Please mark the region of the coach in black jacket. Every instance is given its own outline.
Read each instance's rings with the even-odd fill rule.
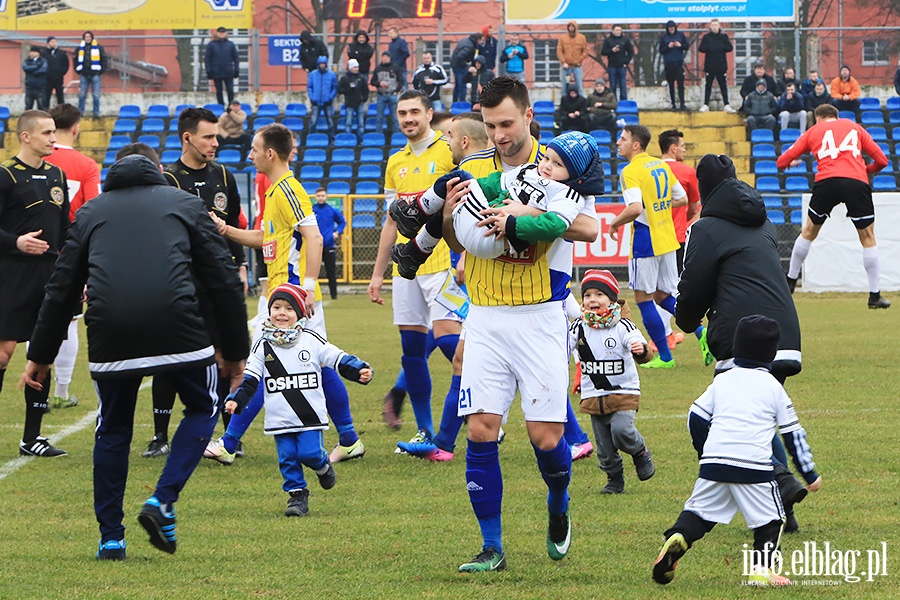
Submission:
[[[52,363],[71,319],[71,311],[87,284],[88,307],[85,316],[88,335],[90,371],[100,398],[100,412],[95,437],[94,464],[94,505],[101,532],[100,558],[124,559],[124,532],[122,508],[137,391],[143,376],[164,372],[172,380],[186,408],[153,497],[145,505],[139,518],[155,546],[167,552],[175,552],[174,517],[171,506],[200,460],[217,420],[217,371],[213,347],[200,314],[194,277],[208,292],[221,336],[221,371],[234,381],[241,377],[249,348],[245,308],[238,273],[224,239],[218,234],[200,199],[166,184],[157,162],[143,156],[128,156],[116,162],[107,176],[103,193],[82,208],[70,231],[46,291],[28,353],[25,382],[33,388]]]
[[[691,226],[685,250],[684,267],[679,285],[679,295],[676,307],[676,322],[683,331],[695,331],[704,315],[709,316],[708,339],[710,350],[717,360],[716,372],[731,368],[733,364],[732,342],[738,321],[745,316],[760,313],[779,322],[782,337],[771,371],[781,381],[801,371],[800,332],[799,321],[777,250],[774,226],[768,220],[762,197],[754,188],[736,178],[733,164],[727,156],[705,155],[698,164],[697,173],[702,204],[701,218]]]

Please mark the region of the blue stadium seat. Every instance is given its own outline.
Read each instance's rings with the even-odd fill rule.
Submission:
[[[778,175],[778,170],[775,161],[765,160],[760,160],[755,163],[754,170],[755,175]]]
[[[263,127],[274,123],[276,121],[270,117],[257,117],[253,119],[253,123],[254,131],[256,131]]]
[[[256,117],[278,117],[280,114],[280,110],[277,104],[271,103],[264,103],[257,106]]]
[[[165,139],[164,149],[169,149],[180,150],[182,146],[180,139],[177,135],[168,135]]]
[[[777,177],[771,176],[767,176],[763,177],[758,177],[756,181],[756,187],[759,192],[780,192],[781,187]]]
[[[892,153],[888,144],[883,142],[877,142],[877,144],[884,154],[887,156],[891,155]]]
[[[767,216],[769,221],[774,224],[785,224],[785,216],[783,210],[767,210]]]
[[[790,223],[797,225],[802,225],[803,221],[803,210],[792,210],[790,214]]]
[[[311,148],[327,148],[329,145],[329,140],[327,134],[316,133],[312,133],[307,136],[305,143],[305,146]]]
[[[169,107],[166,105],[155,104],[148,107],[147,118],[156,118],[167,119],[171,116],[170,113]]]
[[[10,117],[10,111],[9,107],[5,106],[0,106],[0,120],[8,120]]]
[[[849,119],[850,120],[854,121],[856,120],[856,116],[855,112],[851,111],[839,111],[839,118]]]
[[[308,108],[305,104],[299,103],[288,103],[285,109],[285,117],[304,117],[308,115]]]
[[[328,183],[326,190],[329,195],[348,195],[351,191],[351,187],[349,182],[345,181],[332,181]]]
[[[351,225],[351,229],[373,229],[376,227],[375,218],[373,215],[365,214],[356,214],[352,216]]]
[[[752,158],[776,158],[775,148],[773,144],[763,143],[758,144],[754,144],[752,147]]]
[[[864,111],[861,115],[861,123],[865,125],[874,124],[878,125],[884,123],[884,118],[883,114],[879,111]]]
[[[883,127],[870,127],[865,128],[872,137],[874,141],[879,142],[883,142],[888,140],[886,129]]]
[[[807,178],[802,176],[788,176],[785,181],[785,190],[792,192],[806,192],[810,190],[809,186],[809,182]]]
[[[174,117],[176,118],[185,110],[189,108],[194,108],[194,104],[180,104],[176,106],[174,113]]]
[[[783,208],[783,199],[779,196],[763,196],[764,205],[767,210],[777,210]]]
[[[143,120],[141,127],[141,131],[144,133],[161,133],[165,131],[165,123],[163,119],[159,118],[148,118]]]
[[[555,104],[551,101],[545,100],[542,100],[534,102],[533,107],[533,113],[536,115],[553,115],[555,112]]]
[[[362,146],[375,146],[382,147],[386,144],[384,134],[380,133],[365,133],[362,142]]]
[[[798,166],[794,167],[789,166],[784,170],[785,174],[790,175],[804,175],[808,173],[808,168],[805,162],[801,160],[801,162]]]
[[[174,163],[179,159],[181,154],[180,150],[164,150],[161,156],[161,161],[163,165],[168,165]]]
[[[404,147],[391,147],[388,152],[388,156],[392,156],[392,155],[404,150]]]
[[[118,117],[120,119],[137,119],[141,117],[141,110],[139,106],[135,105],[122,105],[119,110]]]
[[[355,150],[352,148],[336,148],[332,151],[331,160],[332,162],[341,163],[355,163]]]
[[[118,149],[133,142],[129,136],[115,135],[111,137],[109,143],[109,149]]]
[[[224,112],[225,108],[223,105],[216,103],[205,104],[203,108],[212,111],[218,118]]]
[[[612,135],[608,130],[604,129],[590,130],[590,134],[595,140],[599,145],[609,145],[612,141]]]
[[[636,101],[630,100],[619,100],[616,111],[617,115],[632,114],[638,114],[638,105]]]
[[[890,138],[895,141],[900,141],[900,127],[894,127],[891,132],[891,134]]]
[[[359,157],[360,162],[376,162],[381,163],[384,159],[384,151],[380,148],[364,148],[361,150],[360,159]]]
[[[357,173],[357,177],[361,179],[380,179],[382,176],[381,168],[380,164],[361,164],[358,168]]]
[[[129,119],[118,119],[115,123],[112,132],[113,134],[120,133],[133,133],[137,131],[137,124],[135,120]]]
[[[314,196],[318,188],[323,186],[317,181],[301,181],[301,185],[310,197]]]
[[[320,179],[324,178],[324,170],[321,166],[315,165],[302,165],[300,173],[300,179],[306,181],[304,180]]]
[[[303,163],[319,163],[327,161],[326,151],[324,149],[316,148],[306,149],[303,153]]]
[[[541,128],[542,129],[552,130],[555,126],[555,120],[553,115],[535,115],[534,119]]]
[[[282,120],[281,124],[283,125],[293,132],[302,132],[304,128],[304,121],[302,118],[294,117],[287,117]],[[326,125],[324,119],[320,120],[321,125]]]
[[[779,141],[783,143],[787,143],[791,144],[797,140],[800,137],[801,133],[798,129],[787,128],[789,129],[782,129],[779,134]]]
[[[241,106],[241,110],[243,110],[248,117],[252,115],[253,111],[252,106],[251,106],[247,103],[241,103],[240,106]]]
[[[178,120],[177,118],[173,118],[169,121],[168,132],[173,133],[177,133],[178,131]]]
[[[242,163],[241,151],[234,149],[224,149],[220,151],[217,159],[220,164],[227,165],[234,165]]]
[[[113,150],[108,150],[105,154],[103,164],[108,166],[113,164],[115,162],[115,158],[117,151]]]
[[[787,199],[788,207],[793,209],[802,207],[802,197],[798,196],[792,196]]]
[[[627,165],[627,162],[622,162],[620,161],[617,166],[617,177],[621,178],[622,174],[622,172]]]
[[[865,111],[881,111],[881,106],[880,99],[876,98],[869,98],[860,98],[860,110]]]
[[[875,175],[873,179],[872,189],[876,191],[892,191],[896,190],[896,181],[893,175],[887,175],[884,174],[880,175]]]
[[[620,116],[617,120],[617,124],[621,129],[625,125],[639,125],[639,118],[637,114],[626,114]]]
[[[377,107],[376,103],[369,103],[367,107],[367,111],[366,113],[367,117],[373,117],[377,116]]]
[[[611,180],[607,178],[607,179],[604,180],[604,194],[611,194],[612,192],[612,184]]]
[[[6,124],[4,121],[0,121],[0,134],[4,134],[6,130]]]
[[[774,134],[772,130],[766,129],[757,129],[752,131],[751,132],[751,142],[756,143],[770,143],[774,142]]]
[[[390,139],[390,146],[405,146],[409,140],[401,132],[393,132]]]
[[[607,160],[611,159],[611,151],[608,145],[599,145],[598,148],[598,153],[599,157],[603,160]]]
[[[153,149],[158,149],[160,146],[160,141],[158,137],[154,135],[142,135],[138,137],[137,142],[142,143],[147,145]]]
[[[900,97],[892,97],[887,99],[886,103],[886,107],[888,111],[900,110]]]
[[[337,164],[330,167],[328,175],[329,179],[349,179],[353,178],[353,169],[350,165],[342,164]]]
[[[546,144],[553,140],[555,136],[551,130],[543,129],[540,134],[539,142],[542,144]]]
[[[378,211],[380,200],[373,198],[356,198],[353,203],[353,213],[373,213]],[[380,193],[379,191],[374,193]]]
[[[464,112],[468,112],[472,110],[472,103],[463,101],[458,101],[451,104],[450,112],[455,115],[455,114],[459,114]]]
[[[381,194],[382,192],[378,182],[372,181],[359,181],[356,186],[355,191],[356,194]],[[359,199],[355,201],[357,203],[361,201]]]
[[[358,144],[358,140],[355,134],[349,133],[339,133],[335,136],[334,143],[335,147],[351,148],[355,148]]]

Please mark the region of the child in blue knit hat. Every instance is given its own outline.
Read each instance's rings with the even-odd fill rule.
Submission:
[[[504,253],[515,255],[525,252],[534,243],[555,241],[568,228],[587,201],[592,204],[594,195],[602,193],[604,188],[604,171],[596,141],[589,135],[579,132],[568,132],[553,139],[547,146],[538,163],[520,166],[504,173],[496,172],[478,180],[463,170],[455,170],[439,178],[434,185],[416,200],[408,201],[398,200],[389,207],[389,213],[396,222],[400,233],[411,239],[408,243],[395,245],[391,251],[392,260],[398,264],[399,275],[412,280],[419,266],[425,262],[442,237],[442,210],[447,194],[447,184],[450,179],[472,180],[467,196],[456,207],[453,214],[454,230],[458,241],[471,254],[479,258],[493,259]],[[503,205],[506,199],[517,201],[539,210],[541,214],[520,217],[491,215],[487,209]]]

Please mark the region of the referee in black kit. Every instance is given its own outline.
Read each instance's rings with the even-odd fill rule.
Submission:
[[[173,384],[185,406],[184,416],[175,434],[171,450],[153,495],[147,500],[138,518],[155,547],[173,554],[176,548],[174,502],[201,459],[218,417],[216,386],[220,375],[238,385],[249,351],[246,311],[237,270],[202,201],[187,193],[167,186],[154,151],[144,144],[133,144],[121,150],[105,181],[104,193],[82,207],[70,229],[51,279],[31,339],[23,382],[38,390],[57,352],[71,317],[71,308],[87,285],[86,321],[90,370],[100,399],[94,451],[94,509],[102,532],[98,559],[125,559],[125,528],[122,523],[129,454],[138,389],[143,376],[164,374]],[[221,344],[219,366],[199,305],[197,286],[206,289]]]
[[[19,117],[16,131],[20,146],[16,156],[0,164],[0,390],[2,390],[5,371],[18,343],[30,339],[44,294],[44,287],[51,275],[69,224],[69,203],[66,179],[61,169],[43,160],[53,152],[56,126],[51,115],[43,111],[27,110]],[[40,433],[43,414],[48,408],[49,368],[41,381],[41,389],[27,388],[24,393],[26,406],[24,434],[19,446],[20,455],[50,457],[66,455],[65,451],[53,446]],[[70,314],[77,303],[77,299],[68,307]],[[55,355],[47,362],[52,364]]]

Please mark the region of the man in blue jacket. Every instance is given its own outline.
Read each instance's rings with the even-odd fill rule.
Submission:
[[[392,27],[387,31],[391,41],[388,46],[388,52],[391,58],[391,63],[397,67],[401,74],[401,92],[408,90],[407,73],[407,62],[410,56],[410,52],[408,44],[405,39],[399,36],[399,29],[396,27]]]
[[[663,56],[666,81],[668,82],[671,110],[686,110],[684,98],[684,57],[688,50],[690,43],[684,34],[679,31],[676,23],[671,20],[666,23],[666,32],[660,37],[659,46],[659,53]],[[675,102],[675,88],[676,82],[678,86],[679,104],[677,108]]]
[[[234,100],[234,80],[239,76],[239,56],[235,44],[228,39],[228,30],[224,27],[219,27],[213,34],[211,41],[206,45],[205,64],[207,78],[213,81],[216,92],[216,99],[219,104],[226,106]],[[227,105],[223,96],[223,88],[227,95]]]
[[[29,57],[24,60],[22,69],[25,73],[25,110],[30,110],[36,105],[37,110],[45,110],[45,91],[47,79],[48,67],[48,62],[40,53],[40,49],[36,46],[31,46],[29,53]]]
[[[313,207],[319,229],[323,239],[323,248],[322,261],[328,278],[330,294],[332,299],[337,299],[336,260],[336,250],[335,245],[346,228],[346,221],[342,213],[327,203],[328,195],[325,188],[319,187],[316,192],[315,197],[316,202]]]
[[[312,127],[313,132],[318,129],[320,119],[323,115],[330,135],[334,132],[332,113],[333,109],[333,102],[337,93],[337,79],[335,73],[328,68],[328,56],[320,56],[318,60],[317,69],[309,73],[308,80],[308,97],[315,115]]]
[[[518,33],[512,32],[507,35],[508,42],[500,56],[500,62],[506,64],[506,74],[524,83],[525,83],[525,70],[524,61],[529,58],[528,50],[520,42]]]
[[[778,102],[779,117],[782,130],[787,129],[791,123],[797,123],[801,132],[806,131],[807,121],[807,116],[805,108],[805,100],[802,94],[797,91],[795,83],[788,83],[784,93],[779,97]]]

